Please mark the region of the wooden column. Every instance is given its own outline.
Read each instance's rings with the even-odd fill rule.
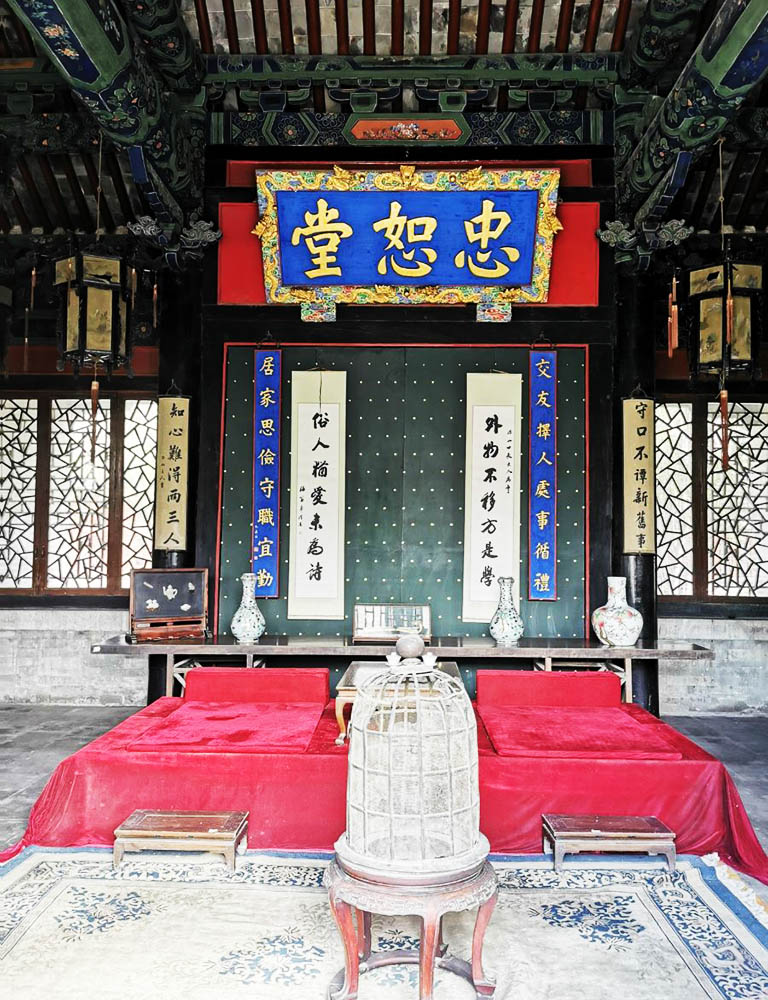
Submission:
[[[657,636],[656,559],[654,554],[628,555],[623,554],[623,513],[622,398],[629,396],[638,386],[649,398],[654,395],[655,373],[651,280],[647,272],[639,270],[638,260],[634,257],[629,261],[617,263],[617,331],[614,384],[614,502],[613,561],[615,574],[627,577],[627,601],[643,615],[642,639],[655,640]],[[659,708],[658,685],[658,662],[653,660],[635,660],[633,672],[633,701],[658,716]]]
[[[194,269],[180,273],[164,272],[159,275],[158,301],[159,305],[159,364],[158,383],[160,395],[167,394],[173,381],[181,394],[190,397],[190,410],[187,527],[186,550],[153,550],[153,568],[180,568],[195,565],[195,536],[198,529],[196,507],[200,421],[201,282],[200,274]],[[165,694],[165,656],[150,655],[148,677],[148,704]]]

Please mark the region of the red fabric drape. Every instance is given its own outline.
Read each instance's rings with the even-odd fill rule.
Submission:
[[[57,846],[112,845],[114,828],[136,808],[246,810],[250,812],[248,846],[261,849],[330,850],[345,826],[346,748],[333,745],[337,732],[332,701],[325,708],[306,750],[275,752],[193,752],[151,748],[150,729],[163,739],[158,720],[172,718],[184,701],[164,697],[60,763],[31,812],[28,829],[20,842],[0,855],[0,861],[10,858],[26,845]],[[545,812],[655,815],[676,831],[678,852],[700,854],[717,851],[726,862],[768,883],[768,861],[754,833],[739,796],[723,764],[669,727],[634,705],[615,709],[679,753],[679,759],[587,759],[536,757],[503,757],[495,753],[482,721],[478,718],[481,824],[494,852],[512,854],[538,853],[541,849],[541,814]],[[141,739],[143,750],[133,749]]]

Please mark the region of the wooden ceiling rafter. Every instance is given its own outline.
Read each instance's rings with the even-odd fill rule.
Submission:
[[[116,224],[103,188],[103,173],[101,183],[101,191],[99,190],[100,184],[99,174],[90,152],[82,151],[80,155],[85,171],[91,194],[96,203],[96,213],[99,220],[98,229],[102,228],[108,232],[114,231]]]
[[[765,191],[765,176],[768,165],[768,150],[762,150],[757,154],[746,190],[734,222],[734,227],[737,231],[743,229],[761,191]],[[768,199],[765,204],[768,206]]]
[[[51,165],[49,157],[45,154],[37,156],[37,163],[49,193],[56,212],[58,224],[66,230],[73,230],[72,219]]]
[[[12,186],[13,194],[11,198],[11,204],[14,214],[18,221],[21,229],[25,232],[30,232],[33,227],[32,222],[26,211],[12,180]]]
[[[337,53],[341,55],[348,55],[350,50],[349,18],[348,5],[348,0],[336,0],[336,25]]]
[[[34,224],[46,232],[52,232],[55,227],[41,196],[29,162],[27,156],[23,154],[17,157],[17,167],[25,188],[31,206],[34,212]]]
[[[519,0],[506,0],[504,18],[504,23],[501,50],[503,54],[510,54],[515,52],[517,27],[519,15]]]
[[[213,36],[211,26],[206,0],[195,0],[195,11],[198,28],[199,40],[201,51],[205,54],[212,54],[214,50]]]
[[[432,30],[433,8],[433,0],[419,0],[419,55],[430,55],[432,51]]]
[[[118,201],[123,218],[125,222],[133,220],[135,216],[123,175],[115,150],[111,148],[104,151],[104,161]]]
[[[545,4],[545,0],[533,0],[531,11],[531,18],[529,32],[526,48],[527,53],[539,53],[541,44],[541,36]]]
[[[268,54],[269,48],[265,9],[263,0],[251,0],[251,17],[253,25],[256,50],[257,54]]]
[[[85,232],[89,232],[93,229],[94,224],[83,189],[77,176],[71,156],[63,153],[60,161],[62,170],[66,178],[77,211],[81,229]]]
[[[404,0],[391,0],[391,43],[390,47],[391,55],[396,56],[402,56],[404,53],[405,29],[405,5]]]
[[[565,53],[569,50],[574,10],[575,0],[561,0],[555,48],[557,52]]]
[[[282,50],[284,54],[295,54],[295,48],[291,8],[290,0],[277,0],[280,35]]]
[[[582,52],[594,52],[599,31],[603,8],[604,0],[590,0],[590,5],[586,29],[582,46]]]
[[[460,21],[461,19],[461,0],[449,0],[446,49],[447,55],[454,55],[458,54],[459,48]]]
[[[376,55],[375,3],[375,0],[362,0],[363,36],[363,53],[366,55]]]
[[[611,45],[611,51],[615,52],[619,52],[623,50],[625,44],[628,25],[631,12],[633,0],[620,0],[619,6],[617,12],[613,35]]]
[[[222,0],[222,9],[230,54],[240,54],[240,46],[235,9],[233,0]]]
[[[492,9],[492,0],[478,0],[477,25],[475,52],[477,54],[487,54],[489,45],[490,33],[490,25]]]
[[[723,213],[727,227],[730,214],[730,209],[741,178],[748,154],[740,148],[732,159],[724,184],[723,193]],[[721,232],[720,196],[718,194],[711,212],[708,229],[712,232]]]

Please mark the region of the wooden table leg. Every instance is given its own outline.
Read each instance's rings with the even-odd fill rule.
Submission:
[[[477,996],[492,996],[495,989],[495,981],[484,973],[482,962],[482,953],[485,933],[497,900],[498,890],[490,898],[478,908],[473,935],[471,960],[473,982]]]
[[[419,1000],[433,1000],[434,978],[435,963],[438,947],[440,916],[436,913],[428,913],[423,918],[420,944],[419,965]]]
[[[357,909],[355,911],[357,923],[358,939],[358,952],[361,963],[367,962],[371,954],[371,916],[370,912]]]
[[[174,659],[174,654],[168,653],[166,656],[166,696],[171,697],[173,693],[174,675],[173,677]]]
[[[335,739],[335,744],[339,746],[344,744],[347,734],[347,727],[344,712],[345,708],[350,702],[343,698],[337,696],[335,700],[335,711],[336,719],[339,731],[339,736]]]
[[[331,892],[329,896],[329,904],[343,942],[345,954],[345,973],[342,988],[333,995],[333,1000],[357,1000],[359,984],[359,970],[358,933],[354,917],[354,909],[351,905],[336,898],[335,894]]]
[[[625,700],[627,704],[631,704],[633,700],[632,661],[630,657],[624,660],[625,672]]]

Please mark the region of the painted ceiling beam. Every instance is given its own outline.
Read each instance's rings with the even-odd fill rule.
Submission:
[[[617,177],[617,185],[626,215],[648,198],[667,172],[679,152],[684,151],[697,155],[710,147],[727,125],[737,114],[746,96],[768,73],[768,5],[765,0],[726,0],[698,47],[648,125]]]
[[[649,0],[619,60],[619,81],[624,89],[638,88],[652,90],[661,71],[668,70],[674,64],[683,44],[694,28],[699,17],[708,0]]]
[[[344,85],[362,78],[372,82],[427,80],[431,83],[448,78],[465,83],[476,83],[480,80],[519,85],[608,85],[617,81],[617,53],[519,53],[506,55],[429,56],[417,55],[401,57],[325,55],[270,55],[248,54],[206,56],[205,84],[213,88],[241,84],[274,85],[275,81],[287,82],[306,81],[312,84],[332,85],[337,80]]]
[[[201,158],[197,140],[202,134],[202,115],[180,113],[173,99],[165,92],[160,78],[150,65],[141,45],[136,42],[114,0],[103,0],[93,5],[82,0],[8,0],[37,43],[98,123],[105,136],[134,156],[139,152],[145,168],[143,188],[162,224],[171,227],[182,223],[185,211],[197,207],[201,194]]]
[[[126,18],[143,45],[149,61],[171,89],[186,92],[197,92],[202,84],[203,64],[202,56],[190,33],[182,16],[179,0],[123,0],[122,7]]]

